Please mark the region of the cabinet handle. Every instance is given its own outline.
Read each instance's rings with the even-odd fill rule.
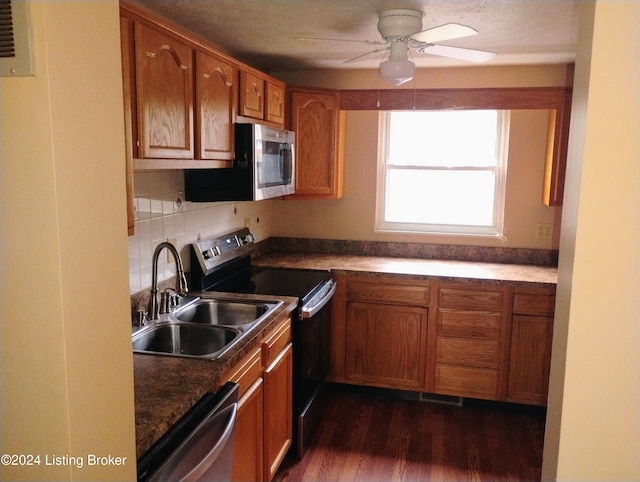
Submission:
[[[261,96],[261,93],[256,83],[252,83],[252,86],[256,95],[259,97]]]

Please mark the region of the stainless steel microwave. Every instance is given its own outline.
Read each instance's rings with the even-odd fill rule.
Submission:
[[[294,194],[295,190],[295,133],[258,124],[235,124],[235,157],[232,168],[214,169],[201,169],[185,170],[185,197],[187,201],[202,202],[229,201],[255,201]]]

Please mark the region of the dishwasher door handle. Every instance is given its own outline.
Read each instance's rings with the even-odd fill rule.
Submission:
[[[238,406],[237,402],[213,414],[199,425],[171,456],[172,460],[154,475],[151,480],[156,481],[167,481],[188,482],[208,479],[203,477],[220,456],[223,451],[228,445],[233,443],[233,439]]]

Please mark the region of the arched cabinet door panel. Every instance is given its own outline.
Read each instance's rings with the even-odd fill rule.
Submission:
[[[296,132],[296,193],[287,199],[305,199],[316,198],[337,199],[343,196],[344,186],[344,112],[340,111],[339,93],[330,91],[291,89],[289,93],[288,103],[290,107],[291,130]]]
[[[146,158],[194,159],[193,98],[193,52],[190,47],[141,23],[135,23],[136,96],[137,100],[139,157]]]
[[[234,108],[236,104],[237,78],[237,69],[214,56],[198,51],[196,55],[196,132],[197,154],[199,159],[234,160]]]

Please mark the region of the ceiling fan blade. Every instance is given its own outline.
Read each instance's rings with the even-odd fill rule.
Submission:
[[[321,37],[323,38],[315,37],[299,37],[293,36],[295,37],[288,37],[293,40],[301,40],[305,41],[307,40],[334,41],[343,42],[362,43],[372,45],[385,45],[388,43],[385,41],[359,40],[339,38],[327,38]]]
[[[479,63],[486,62],[494,58],[496,54],[492,52],[471,49],[456,47],[441,45],[429,45],[417,48],[417,52],[424,53],[446,57]]]
[[[355,57],[345,61],[344,64],[358,61],[373,54],[384,51],[389,50],[390,47],[383,47],[385,48],[380,48]]]
[[[471,36],[472,35],[476,35],[478,31],[470,27],[455,23],[449,23],[419,32],[410,36],[411,39],[417,41],[431,44],[447,40]]]

